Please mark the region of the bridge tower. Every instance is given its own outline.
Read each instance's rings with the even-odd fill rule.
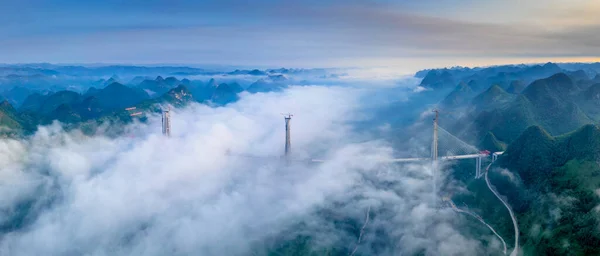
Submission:
[[[164,136],[170,137],[171,133],[170,116],[170,107],[168,110],[164,110],[162,114],[162,132]]]
[[[432,110],[435,114],[433,121],[433,130],[432,153],[432,172],[433,194],[433,204],[435,205],[437,202],[437,192],[436,179],[438,164],[438,125],[439,111],[436,109]]]
[[[482,157],[481,155],[476,158],[476,173],[475,178],[477,179],[481,177],[482,175],[482,168],[481,170],[482,164]]]
[[[435,116],[433,120],[433,133],[432,152],[432,160],[434,161],[438,160],[438,125],[439,111],[436,109],[432,110],[435,114]]]
[[[291,117],[294,116],[291,114],[286,114],[284,115],[285,123],[286,136],[285,143],[285,156],[287,157],[291,152],[291,147],[290,126]]]

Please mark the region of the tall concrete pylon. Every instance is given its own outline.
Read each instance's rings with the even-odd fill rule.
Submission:
[[[438,166],[438,125],[439,111],[436,109],[434,109],[435,116],[433,120],[433,130],[432,153],[432,168],[433,198],[433,204],[435,205],[437,202],[437,187],[436,182],[437,182],[436,178]]]
[[[170,137],[171,133],[170,118],[170,109],[163,111],[162,118],[162,132],[164,136]]]
[[[439,112],[436,108],[432,111],[435,113],[435,116],[433,120],[433,132],[432,151],[432,160],[434,161],[438,160],[438,124]]]
[[[290,126],[291,125],[290,122],[292,116],[294,116],[290,114],[286,114],[285,116],[284,114],[285,124],[286,135],[285,146],[285,154],[286,158],[291,152],[291,147]]]

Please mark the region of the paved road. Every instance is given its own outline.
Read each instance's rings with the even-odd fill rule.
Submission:
[[[488,187],[497,198],[502,202],[509,212],[510,216],[512,220],[515,232],[515,244],[514,249],[511,253],[510,256],[517,256],[519,247],[519,231],[518,227],[517,220],[509,204],[503,199],[501,197],[499,194],[491,184],[488,177],[488,173],[489,169],[491,165],[492,164],[488,165],[485,171],[485,180]]]
[[[452,200],[448,199],[449,204],[450,203],[453,210],[460,213],[466,214],[475,218],[485,225],[499,238],[503,245],[504,249],[504,253],[505,255],[507,251],[507,247],[504,239],[487,223],[478,215],[474,213],[470,212],[466,210],[461,209],[456,206]]]

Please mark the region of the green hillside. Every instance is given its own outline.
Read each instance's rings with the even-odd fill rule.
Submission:
[[[119,83],[114,82],[110,84],[106,87],[93,93],[93,97],[95,97],[101,106],[105,109],[115,109],[124,108],[131,105],[139,102],[149,98],[149,96],[146,92],[141,89],[128,87]]]
[[[595,83],[587,88],[587,89],[581,92],[576,99],[578,104],[584,112],[585,111],[588,115],[588,116],[596,121],[600,121],[600,83]]]
[[[554,137],[538,126],[529,127],[524,133],[512,143],[508,147],[503,155],[499,160],[501,166],[518,172],[527,184],[532,184],[541,177],[540,174],[546,173],[553,168],[562,166],[568,161],[574,159],[586,161],[591,160],[596,160],[600,155],[600,129],[598,126],[589,124],[582,127],[570,133]]]
[[[441,101],[439,105],[443,109],[458,107],[462,106],[469,102],[470,100],[475,94],[474,90],[467,84],[462,82]]]
[[[95,118],[99,117],[105,110],[103,105],[99,99],[95,96],[90,96],[85,98],[84,99],[84,100],[79,103],[75,106],[78,110],[79,116],[80,114],[83,119],[88,119]]]
[[[45,124],[50,123],[55,120],[57,120],[63,123],[67,124],[76,123],[82,121],[82,118],[78,111],[73,108],[70,104],[61,104],[55,109],[51,112],[47,114],[43,122]]]
[[[194,100],[192,93],[189,91],[187,87],[183,85],[179,85],[179,86],[170,90],[158,99],[157,102],[165,102],[173,105],[177,107],[182,107],[188,104]]]
[[[508,104],[514,97],[508,93],[498,85],[493,85],[482,93],[473,98],[472,103],[475,107],[481,110],[486,109],[502,108]]]
[[[222,106],[236,101],[240,98],[237,94],[244,90],[240,85],[236,83],[232,83],[228,84],[227,83],[223,83],[219,84],[211,98],[212,103],[217,104],[215,105]]]
[[[430,88],[437,89],[450,85],[456,85],[456,78],[447,70],[432,70],[427,73],[427,74],[423,79],[421,82],[421,86],[426,88]]]
[[[23,129],[20,118],[18,116],[17,112],[11,104],[6,100],[5,100],[0,103],[0,134],[12,133]]]
[[[516,139],[528,126],[538,125],[553,135],[560,135],[574,130],[584,125],[594,123],[594,119],[589,117],[598,112],[598,108],[594,111],[593,105],[597,105],[597,101],[589,100],[583,100],[582,92],[567,75],[560,73],[550,77],[534,81],[520,94],[515,98],[498,86],[493,86],[473,99],[473,104],[476,108],[473,121],[470,125],[471,134],[475,134],[479,141],[483,140],[488,132],[492,132],[499,141],[509,143]],[[592,87],[587,91],[596,89]],[[583,94],[590,98],[589,94]]]
[[[145,114],[150,113],[161,113],[162,109],[161,104],[170,104],[176,107],[182,107],[194,100],[192,95],[184,85],[179,85],[179,86],[170,90],[166,93],[159,97],[142,101],[134,105],[126,106],[136,108],[134,112],[141,112]],[[128,122],[132,121],[132,117],[130,117],[131,112],[126,110],[124,109],[119,109],[109,112],[104,113],[101,117],[96,120],[91,121],[101,123],[106,122]]]
[[[142,81],[138,86],[137,84],[137,88],[145,90],[147,90],[148,94],[153,97],[157,97],[167,92],[175,86],[173,83],[176,82],[171,79],[167,81],[162,77],[161,76],[157,76],[155,80],[149,80],[149,79]]]
[[[506,148],[506,144],[503,142],[497,139],[495,135],[491,132],[488,132],[480,142],[478,145],[478,148],[492,152],[504,151]]]
[[[501,108],[488,111],[482,111],[475,119],[473,123],[473,129],[478,138],[483,138],[488,132],[492,132],[499,140],[509,143],[515,139],[528,127],[536,124],[536,116],[533,110],[533,107],[530,101],[522,95],[519,95],[514,101],[504,108]]]
[[[509,86],[506,90],[509,93],[515,94],[519,94],[525,89],[527,85],[524,81],[520,80],[515,80],[511,82]]]
[[[579,90],[570,78],[563,73],[559,73],[548,78],[535,81],[524,90],[522,94],[531,101],[536,118],[539,124],[552,134],[556,135],[568,132],[582,126],[593,122],[579,107],[572,99]]]
[[[516,206],[522,237],[522,246],[527,255],[598,255],[600,251],[600,230],[596,227],[600,225],[596,208],[600,203],[600,199],[595,192],[600,186],[600,167],[597,162],[600,152],[600,127],[593,125],[586,125],[572,132],[561,136],[552,137],[539,126],[530,127],[509,146],[498,162],[499,166],[507,169],[518,175],[523,183],[517,186],[513,182],[501,181],[506,178],[497,176],[495,182],[501,191],[505,191],[511,205]],[[488,217],[493,218],[494,214]]]
[[[35,93],[31,94],[25,99],[23,103],[19,109],[19,111],[37,111],[43,103],[47,96],[39,93]]]
[[[559,158],[558,144],[557,140],[539,126],[531,126],[524,131],[514,142],[510,144],[502,156],[499,160],[501,166],[508,168],[519,173],[525,184],[532,184],[542,179],[547,178],[549,172],[553,167],[558,165]]]
[[[72,91],[68,91],[64,90],[66,91],[61,91],[51,94],[44,98],[40,106],[36,111],[43,114],[47,114],[52,112],[56,110],[60,105],[65,104],[70,105],[76,103],[81,100],[81,95],[78,93]]]

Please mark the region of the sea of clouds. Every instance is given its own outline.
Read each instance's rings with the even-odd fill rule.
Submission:
[[[0,139],[0,255],[263,255],[278,245],[264,241],[277,241],[278,237],[293,239],[297,234],[313,237],[315,247],[333,247],[347,255],[356,248],[356,255],[479,255],[499,252],[501,246],[493,236],[474,237],[460,227],[467,218],[432,203],[431,169],[426,165],[390,165],[379,160],[393,157],[397,145],[353,129],[353,123],[370,119],[363,109],[366,102],[376,102],[373,91],[354,87],[318,86],[294,86],[282,92],[242,95],[241,101],[218,109],[196,104],[172,112],[172,136],[167,138],[161,135],[160,116],[150,116],[148,123],[132,123],[127,128],[127,136],[111,137],[100,135],[86,136],[77,131],[65,131],[59,123],[40,128],[36,134],[23,140]],[[292,156],[290,161],[281,159],[285,139],[283,113],[294,113],[291,129]],[[331,219],[355,223],[346,229],[333,225]],[[324,163],[312,163],[309,159],[324,159]],[[439,173],[439,183],[448,178]],[[361,232],[368,211],[370,217]]]

